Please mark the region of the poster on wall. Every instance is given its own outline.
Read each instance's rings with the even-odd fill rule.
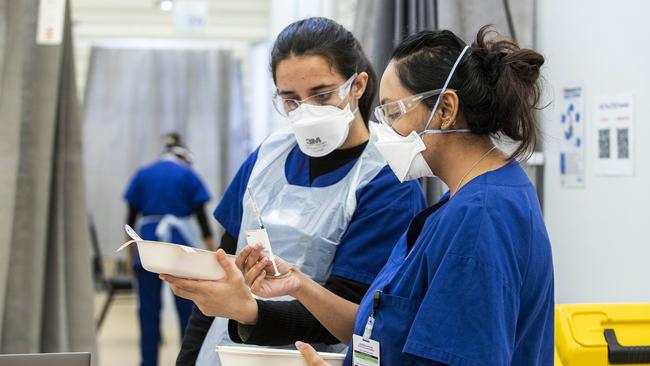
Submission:
[[[562,127],[562,141],[560,151],[560,177],[562,187],[571,188],[585,188],[585,129],[584,106],[584,90],[581,85],[562,88],[562,97],[560,105],[560,123]]]
[[[635,130],[634,125],[634,100],[632,94],[622,94],[620,95],[597,97],[595,101],[594,119],[596,126],[597,154],[595,168],[596,173],[600,175],[619,176],[629,176],[634,175],[634,164],[635,160],[634,137]]]
[[[40,0],[39,3],[37,30],[37,37],[36,41],[38,45],[56,45],[61,44],[63,36],[66,0]]]

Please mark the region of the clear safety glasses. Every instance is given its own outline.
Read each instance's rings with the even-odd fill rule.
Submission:
[[[378,122],[384,123],[392,127],[395,122],[399,120],[402,116],[415,108],[423,100],[432,96],[439,95],[444,89],[437,89],[421,93],[382,105],[376,107],[374,111],[375,116]]]
[[[332,90],[310,96],[302,100],[290,99],[286,99],[282,97],[276,92],[273,96],[273,103],[275,108],[280,115],[287,117],[289,113],[297,109],[301,104],[306,103],[314,105],[328,105],[340,107],[343,103],[350,92],[352,84],[358,78],[356,73],[348,79],[348,80],[338,87]]]

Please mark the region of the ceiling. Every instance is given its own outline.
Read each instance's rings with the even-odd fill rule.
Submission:
[[[268,38],[269,26],[269,0],[205,0],[208,8],[207,26],[200,31],[189,32],[176,30],[173,23],[173,11],[161,11],[158,0],[71,0],[74,41],[76,56],[77,77],[81,96],[85,82],[91,46],[107,42],[123,44],[136,41],[143,41],[149,44],[172,42],[187,44],[206,42],[225,44],[233,46],[244,45]]]

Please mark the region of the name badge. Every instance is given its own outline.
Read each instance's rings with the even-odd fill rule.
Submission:
[[[380,366],[380,343],[371,339],[367,339],[359,335],[353,335],[353,366]]]

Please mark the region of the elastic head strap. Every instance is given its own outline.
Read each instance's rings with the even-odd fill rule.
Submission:
[[[457,67],[462,59],[464,55],[470,47],[469,45],[466,45],[459,55],[452,68],[448,76],[438,97],[426,124],[423,132],[427,130],[433,118],[442,97],[447,88],[454,73]]]

